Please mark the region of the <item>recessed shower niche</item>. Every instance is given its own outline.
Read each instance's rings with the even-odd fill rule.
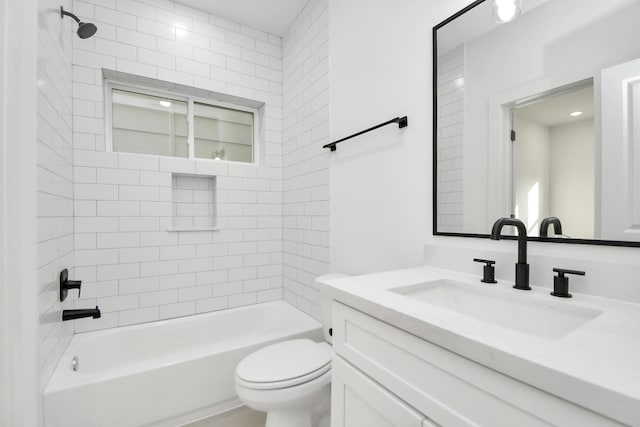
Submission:
[[[172,229],[176,231],[186,231],[213,230],[217,228],[216,207],[216,176],[203,176],[172,173]]]

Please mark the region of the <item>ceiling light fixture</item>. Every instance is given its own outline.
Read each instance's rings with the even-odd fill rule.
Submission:
[[[521,13],[522,8],[521,5],[521,0],[493,0],[493,18],[496,23],[506,23],[515,20]]]
[[[171,102],[162,100],[162,101],[159,102],[159,103],[162,107],[166,107],[167,108],[171,106]]]
[[[568,114],[572,117],[577,117],[583,114],[583,112],[581,111],[575,111]]]

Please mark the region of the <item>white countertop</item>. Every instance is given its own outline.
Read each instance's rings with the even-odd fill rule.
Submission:
[[[476,362],[562,398],[626,424],[640,426],[640,305],[590,296],[572,292],[574,298],[564,299],[549,295],[549,289],[536,287],[529,291],[512,290],[513,283],[499,280],[497,284],[480,283],[480,277],[427,267],[409,269],[336,279],[320,285],[320,291],[334,299]],[[592,308],[603,311],[600,315],[568,334],[557,338],[543,338],[470,317],[389,291],[392,288],[417,284],[438,279],[453,279],[480,288],[491,287],[493,292],[509,292],[509,298],[521,298],[524,302],[532,298],[553,303]]]

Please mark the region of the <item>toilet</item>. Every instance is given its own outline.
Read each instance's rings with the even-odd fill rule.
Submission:
[[[330,300],[320,294],[320,315],[326,342],[317,343],[308,339],[294,339],[267,346],[245,357],[237,366],[235,374],[235,389],[240,400],[247,406],[255,410],[267,413],[266,427],[330,427],[330,417],[331,361],[332,357],[330,328],[331,316]],[[318,277],[316,283],[346,277],[342,274],[331,274]]]

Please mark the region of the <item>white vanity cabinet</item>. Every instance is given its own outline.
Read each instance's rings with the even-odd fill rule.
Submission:
[[[382,426],[415,427],[485,426],[496,427],[562,426],[599,427],[622,425],[612,420],[490,369],[338,302],[333,302],[333,347],[336,354],[332,376],[332,427]]]
[[[366,426],[371,427],[390,427],[394,426],[413,427],[435,427],[421,414],[340,357],[336,357],[333,362],[332,369],[332,427]]]

